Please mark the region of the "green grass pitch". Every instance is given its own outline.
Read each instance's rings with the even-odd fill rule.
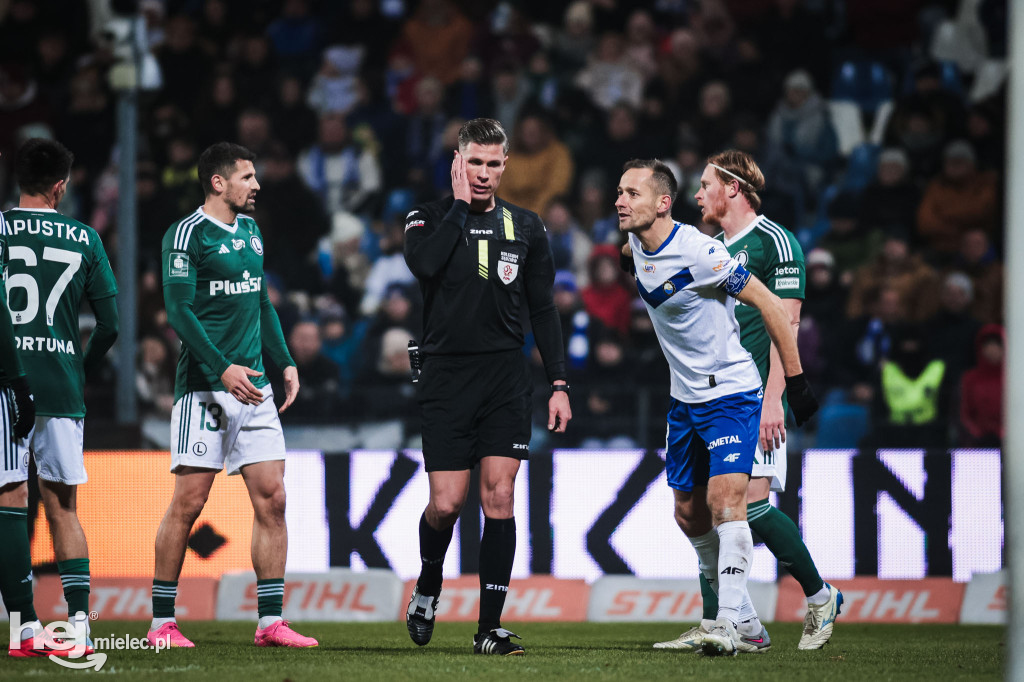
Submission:
[[[524,637],[525,657],[502,658],[472,655],[470,642],[476,626],[465,623],[439,623],[429,646],[417,647],[409,639],[402,622],[365,624],[296,623],[298,631],[319,638],[320,647],[308,650],[263,649],[253,646],[254,622],[182,622],[183,632],[197,644],[197,649],[165,651],[107,651],[108,660],[100,671],[67,670],[46,659],[10,659],[0,661],[0,680],[79,679],[99,675],[104,679],[251,682],[267,680],[401,680],[406,682],[468,680],[738,680],[764,682],[800,680],[868,680],[872,682],[928,680],[999,680],[1003,676],[1005,628],[991,626],[843,624],[840,618],[832,642],[820,651],[797,652],[800,623],[768,624],[773,646],[764,654],[720,658],[651,649],[652,642],[673,638],[687,627],[680,624],[509,623],[505,626]],[[146,625],[141,622],[95,622],[92,635],[144,636]]]

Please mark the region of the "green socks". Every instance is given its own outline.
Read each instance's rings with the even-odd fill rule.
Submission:
[[[258,613],[261,619],[268,616],[281,616],[283,608],[284,586],[284,578],[279,579],[271,579],[257,580]]]
[[[64,594],[68,605],[69,619],[79,612],[89,614],[90,579],[89,558],[78,558],[58,562],[57,567],[61,578]]]
[[[799,583],[806,597],[814,595],[824,587],[824,581],[820,576],[803,540],[798,527],[788,516],[774,507],[772,507],[767,499],[747,505],[748,522],[751,530],[757,534],[773,554]],[[717,618],[718,608],[718,598],[702,574],[700,580],[703,603],[703,618],[713,620]]]
[[[20,612],[20,622],[26,623],[38,620],[33,604],[32,570],[28,529],[27,508],[0,507],[0,546],[4,547],[0,555],[0,592],[2,592],[4,605],[9,613]]]
[[[803,540],[798,527],[788,516],[769,504],[768,499],[748,505],[747,511],[749,526],[762,540],[776,558],[799,583],[806,596],[815,595],[825,585]]]
[[[178,581],[164,581],[154,579],[152,590],[152,607],[154,619],[173,619],[175,616],[175,604]]]
[[[718,609],[718,597],[702,573],[699,578],[703,604],[703,619],[714,621],[717,619]]]

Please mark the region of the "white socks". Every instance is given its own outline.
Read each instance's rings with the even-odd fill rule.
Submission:
[[[258,619],[258,629],[263,629],[269,626],[278,621],[283,620],[283,616],[265,616]]]
[[[726,582],[725,575],[719,576],[718,568],[720,564],[723,546],[720,539],[720,529],[713,529],[702,536],[688,538],[697,553],[699,569],[715,593],[719,594],[720,585]],[[746,582],[744,573],[742,601],[732,615],[721,612],[722,599],[719,597],[720,610],[719,615],[729,618],[742,629],[742,634],[751,635],[760,632],[761,624],[746,589]],[[745,522],[732,522],[723,526],[741,523],[747,527],[747,536],[751,554],[753,547],[748,527]],[[702,620],[705,629],[710,630],[715,622]],[[745,564],[749,569],[750,553]],[[728,574],[731,579],[734,574]]]
[[[814,594],[806,598],[809,605],[820,606],[829,601],[830,595],[830,591],[827,584],[823,584],[822,588]]]
[[[20,638],[23,642],[26,639],[34,637],[43,631],[43,627],[39,619],[21,625]]]
[[[176,617],[170,617],[168,618],[153,618],[151,626],[149,631],[154,631],[158,629],[164,625],[168,623],[176,623]]]
[[[737,623],[750,619],[743,617],[745,602],[750,602],[746,587],[753,550],[751,534],[747,520],[721,523],[717,528],[719,539],[718,576],[719,616]],[[749,610],[756,616],[751,604]]]
[[[700,571],[716,594],[719,588],[717,577],[720,546],[719,536],[714,528],[704,535],[696,537],[688,537],[698,557],[698,565]]]

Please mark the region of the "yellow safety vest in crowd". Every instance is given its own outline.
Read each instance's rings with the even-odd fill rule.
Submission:
[[[896,363],[888,361],[883,363],[881,380],[884,397],[890,413],[890,419],[893,424],[914,425],[926,424],[936,419],[938,411],[938,396],[945,369],[945,363],[940,360],[934,360],[928,364],[922,373],[916,378],[907,377]]]

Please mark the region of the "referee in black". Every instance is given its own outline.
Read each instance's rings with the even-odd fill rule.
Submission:
[[[421,572],[407,611],[407,627],[415,644],[429,643],[442,584],[442,567],[455,524],[469,491],[471,469],[479,462],[482,509],[485,517],[479,565],[481,591],[478,633],[474,638],[474,654],[523,655],[523,647],[510,640],[517,636],[501,627],[500,619],[511,576],[516,540],[513,501],[514,482],[522,460],[528,459],[531,430],[531,384],[524,354],[523,302],[529,310],[530,322],[551,386],[548,429],[563,433],[571,416],[560,325],[552,294],[554,271],[552,254],[542,220],[534,213],[498,199],[495,194],[505,167],[509,144],[507,134],[496,119],[477,118],[461,126],[451,171],[453,197],[419,205],[408,214],[405,229],[405,261],[420,283],[424,301],[423,361],[419,392],[425,466],[429,480],[430,498],[419,524]]]

